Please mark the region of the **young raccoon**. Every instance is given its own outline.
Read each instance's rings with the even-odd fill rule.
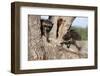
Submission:
[[[66,46],[67,44],[67,48],[71,48],[70,47],[71,44],[77,46],[75,47],[79,50],[82,48],[78,46],[76,42],[76,40],[81,40],[81,36],[74,30],[70,30],[63,36],[63,40],[65,41],[61,42],[61,45],[65,44]]]
[[[47,20],[41,19],[40,23],[41,21],[41,28],[40,26],[41,32],[41,37],[44,35],[46,38],[47,42],[50,42],[49,38],[49,34],[53,26],[53,23],[49,20]]]

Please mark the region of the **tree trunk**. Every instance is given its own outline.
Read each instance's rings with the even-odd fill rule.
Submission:
[[[72,23],[75,18],[76,17],[63,16],[54,16],[49,19],[54,23],[52,24],[54,24],[52,29],[50,33],[50,38],[55,39],[53,40],[57,40],[57,42],[61,42],[62,40],[62,38],[66,32],[67,32],[70,27]],[[62,20],[63,18],[63,21],[59,29],[58,36],[58,38],[56,38],[56,34],[57,26],[57,20],[61,18]]]
[[[43,43],[43,39],[41,37],[40,24],[40,16],[36,16],[30,15],[28,17],[28,52],[29,50],[28,55],[28,60],[39,60],[43,59],[45,52]]]
[[[79,55],[69,51],[69,49],[62,48],[60,45],[60,41],[61,42],[64,40],[62,38],[66,32],[67,32],[70,27],[72,23],[75,18],[76,17],[71,17],[57,16],[53,16],[50,18],[50,22],[51,20],[53,24],[54,24],[52,29],[50,33],[50,37],[49,35],[50,39],[51,42],[50,43],[46,43],[45,48],[46,53],[48,58],[46,59],[66,59],[79,58]],[[57,21],[60,17],[61,18],[63,19],[63,23],[61,25],[59,29],[58,36],[58,38],[56,38],[56,35],[57,31],[56,33],[57,27]]]
[[[51,20],[53,24],[54,24],[52,30],[51,29],[50,34],[49,38],[50,36],[49,40],[50,38],[50,43],[48,43],[45,36],[41,37],[41,34],[40,25],[41,27],[40,22],[40,16],[29,15],[28,18],[28,22],[29,20],[28,25],[28,52],[29,50],[28,55],[28,60],[42,60],[57,59],[68,59],[79,58],[79,54],[77,53],[75,53],[69,50],[70,49],[66,49],[62,47],[61,48],[60,42],[64,41],[62,39],[63,36],[67,31],[71,25],[74,19],[74,17],[69,17],[57,16],[53,16],[50,18],[50,22]],[[61,25],[59,29],[58,36],[58,38],[56,38],[57,22],[57,21],[60,17],[61,18],[63,19],[63,23]]]

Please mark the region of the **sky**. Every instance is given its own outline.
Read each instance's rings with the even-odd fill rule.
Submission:
[[[41,16],[41,19],[48,19],[50,17],[48,16]]]
[[[88,17],[75,17],[77,18],[73,21],[72,26],[81,27],[85,28],[86,27],[88,26]]]
[[[86,27],[88,26],[88,17],[75,17],[77,18],[73,21],[72,26],[81,27],[85,28]],[[41,16],[41,19],[48,19],[49,16]]]

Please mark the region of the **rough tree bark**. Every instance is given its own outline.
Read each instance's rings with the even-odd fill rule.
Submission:
[[[44,55],[45,55],[45,51],[42,38],[41,37],[40,24],[40,16],[36,16],[30,15],[28,17],[28,52],[29,50],[28,55],[28,60],[39,60],[43,59]]]
[[[40,25],[41,27],[40,22],[40,16],[36,16],[30,15],[28,17],[29,24],[28,25],[28,49],[29,47],[28,52],[29,50],[28,55],[28,60],[41,60],[56,59],[68,59],[79,58],[79,54],[77,53],[72,52],[68,49],[66,49],[60,46],[60,42],[62,41],[62,37],[67,31],[72,23],[72,22],[74,18],[75,17],[71,17],[55,16],[51,17],[50,19],[53,23],[54,24],[52,29],[50,33],[50,43],[47,42],[45,37],[43,35],[42,39],[41,36]],[[60,28],[59,29],[58,35],[59,34],[58,38],[56,38],[57,22],[57,21],[60,17],[61,18],[64,20]]]
[[[50,33],[50,38],[51,38],[58,41],[57,42],[57,43],[62,41],[62,38],[63,36],[67,31],[71,25],[73,21],[75,18],[76,17],[66,16],[68,17],[64,16],[52,16],[50,19],[53,23],[54,24],[52,29]],[[58,36],[58,38],[56,38],[56,34],[57,26],[57,20],[61,18],[62,20],[63,18],[63,23],[61,25],[59,29]]]
[[[50,33],[50,37],[51,43],[46,43],[45,48],[46,53],[47,51],[47,55],[48,59],[68,59],[79,58],[79,54],[77,53],[72,52],[68,49],[66,49],[60,46],[60,42],[64,41],[62,39],[62,38],[67,31],[71,25],[73,21],[75,18],[76,17],[71,17],[57,16],[52,16],[50,19],[51,22],[52,20],[53,24],[54,24],[52,29]],[[58,36],[58,38],[56,38],[57,23],[57,21],[60,17],[61,18],[63,19],[63,23],[61,25],[59,29]]]

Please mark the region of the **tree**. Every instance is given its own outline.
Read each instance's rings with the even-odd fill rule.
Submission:
[[[60,42],[64,41],[63,40],[62,38],[65,33],[67,32],[70,27],[72,23],[75,18],[76,17],[71,17],[65,16],[67,17],[61,16],[52,16],[48,19],[53,23],[53,26],[50,32],[50,37],[49,35],[50,43],[48,43],[45,36],[41,37],[41,33],[40,28],[41,24],[40,23],[40,16],[36,16],[30,15],[28,17],[29,22],[28,27],[29,27],[28,30],[28,49],[29,47],[28,52],[29,50],[28,59],[31,60],[41,60],[56,59],[66,59],[79,58],[79,54],[75,52],[73,52],[68,49],[66,49],[60,46]],[[58,19],[62,19],[63,20],[59,28],[58,35],[58,37],[56,37],[57,35],[56,36],[57,32],[57,27]]]

